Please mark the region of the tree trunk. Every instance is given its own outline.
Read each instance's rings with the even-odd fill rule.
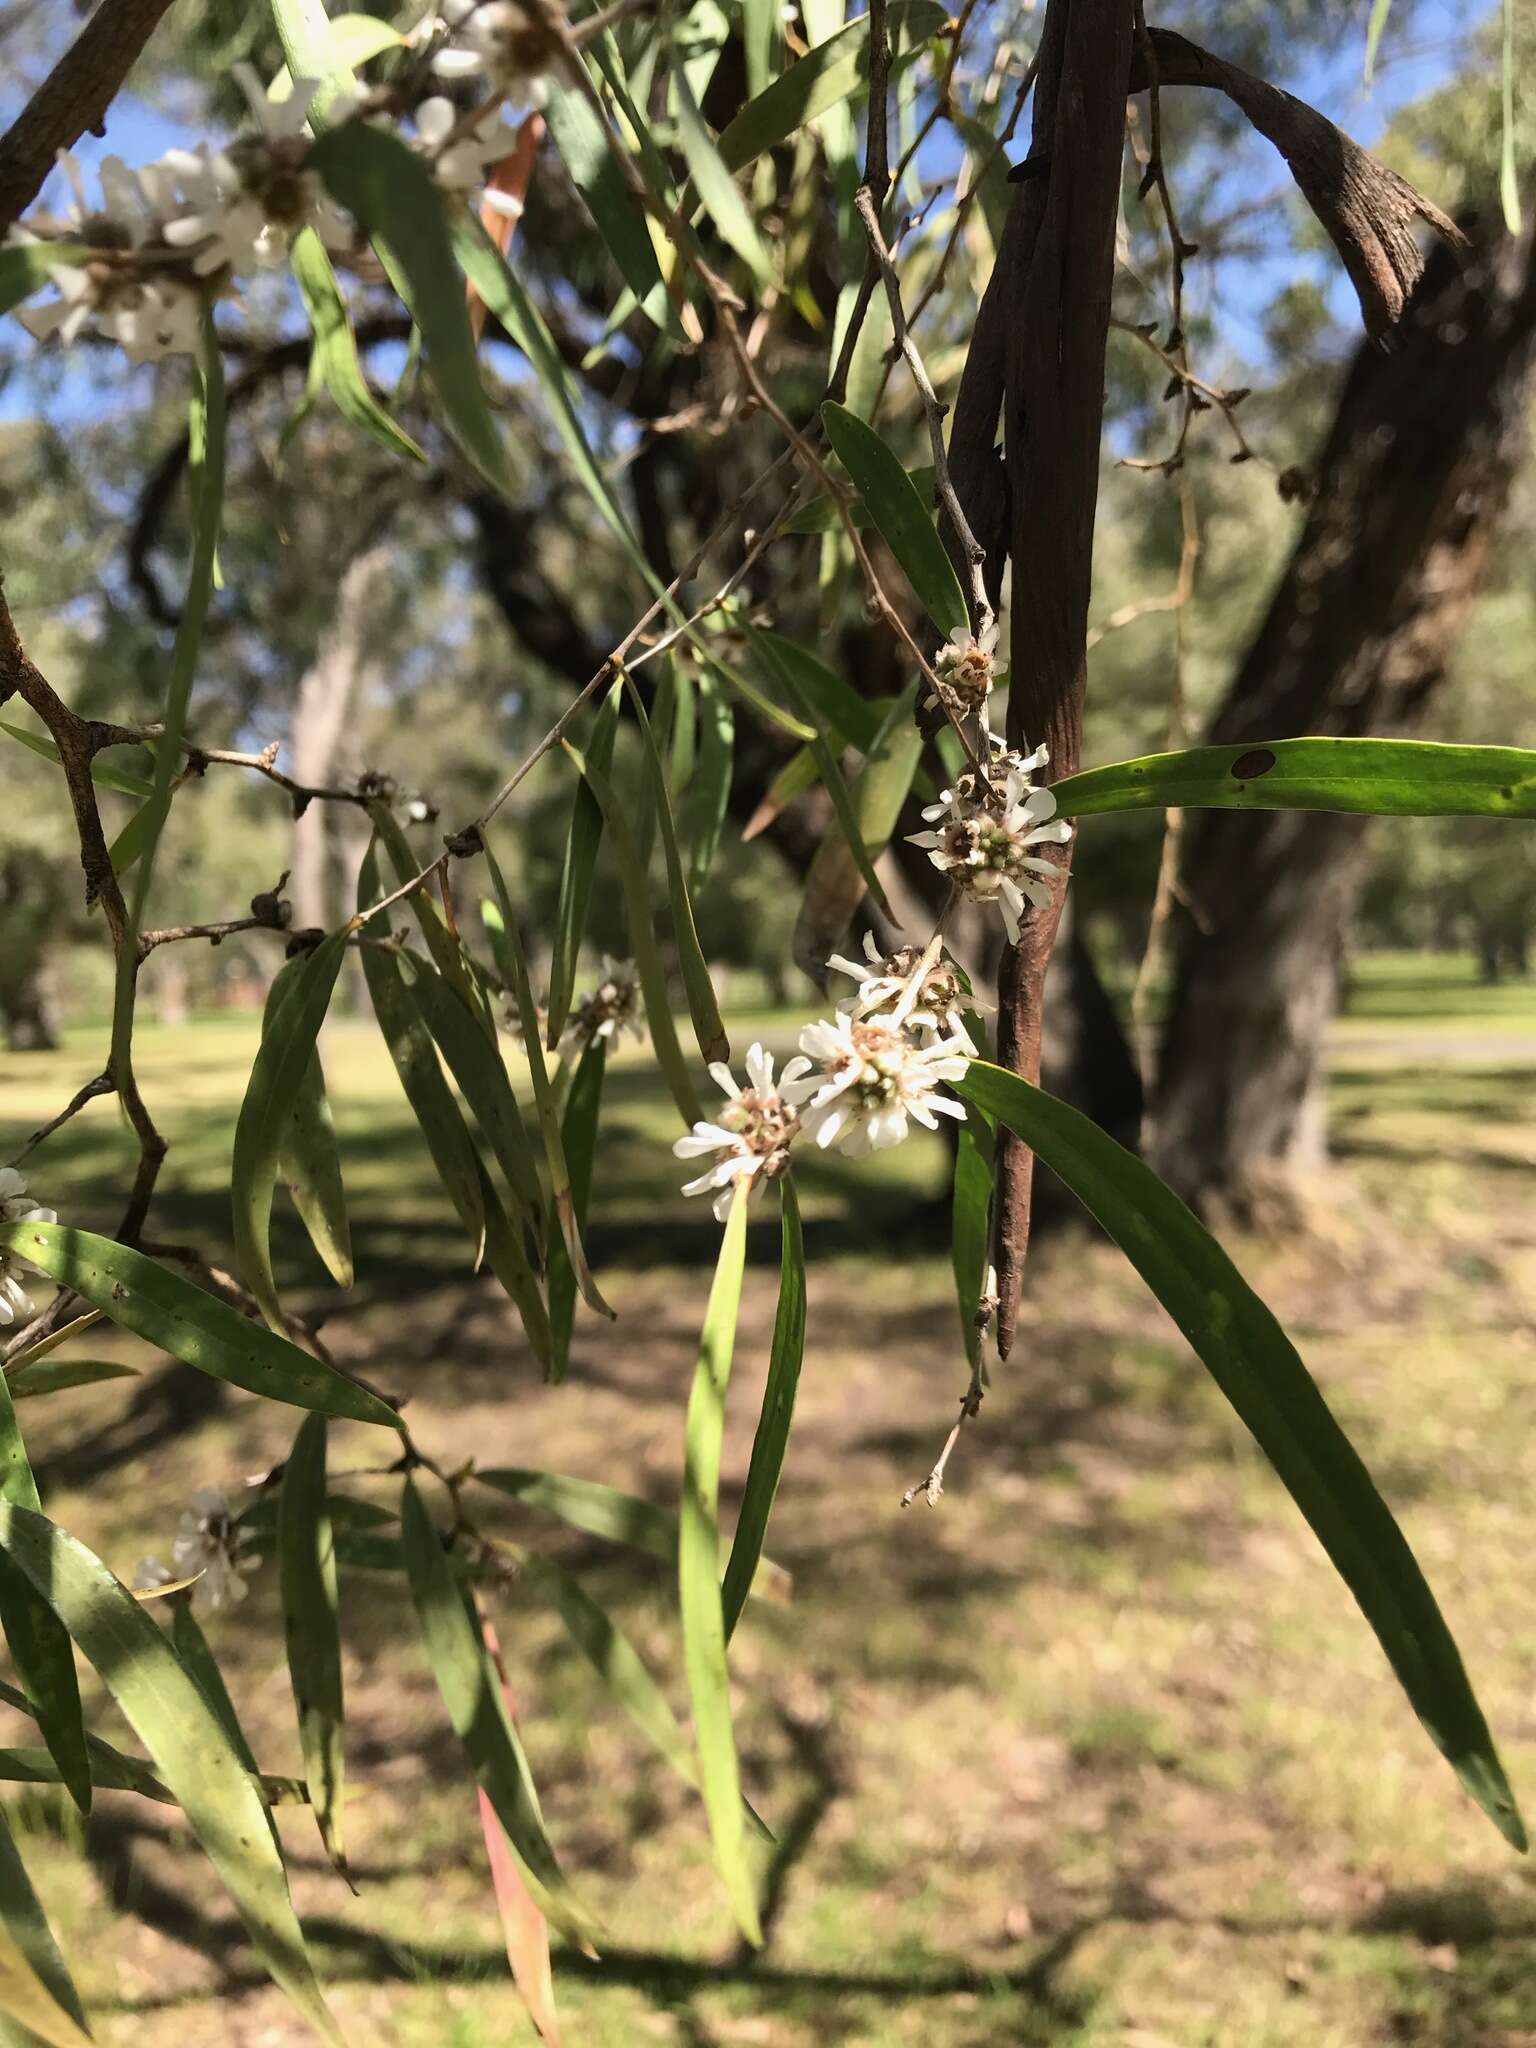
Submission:
[[[8,970],[0,979],[0,1017],[3,1017],[7,1049],[14,1053],[56,1050],[59,1042],[53,1021],[42,956],[8,963]]]
[[[1433,259],[1390,353],[1363,346],[1346,380],[1305,526],[1267,615],[1209,735],[1213,742],[1243,744],[1303,734],[1411,735],[1444,677],[1457,633],[1480,585],[1526,435],[1536,353],[1536,269],[1531,249],[1488,234],[1464,270],[1441,251]],[[1367,819],[1315,814],[1205,812],[1189,835],[1175,943],[1174,985],[1155,1088],[1150,1149],[1161,1173],[1195,1204],[1250,1219],[1293,1196],[1296,1178],[1325,1159],[1319,1071],[1325,1030],[1335,1010],[1349,925],[1365,869]]]
[[[295,703],[291,736],[293,778],[312,787],[332,781],[341,739],[352,713],[358,686],[366,666],[366,639],[374,582],[388,566],[391,550],[379,543],[354,556],[341,578],[334,618],[319,643],[313,663],[302,678]],[[290,856],[290,892],[296,926],[330,928],[339,921],[333,878],[335,806],[322,802],[310,804],[294,822]]]

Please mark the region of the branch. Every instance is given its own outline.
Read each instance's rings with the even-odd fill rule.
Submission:
[[[106,112],[171,0],[105,0],[0,141],[0,236],[12,226],[35,197],[53,166],[58,150],[70,147],[87,130],[101,134]]]

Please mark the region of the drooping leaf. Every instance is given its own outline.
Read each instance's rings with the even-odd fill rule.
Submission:
[[[1364,82],[1369,87],[1374,81],[1375,67],[1381,41],[1391,11],[1391,0],[1373,0],[1368,28],[1363,70]]]
[[[323,1845],[333,1864],[346,1875],[342,1825],[345,1777],[345,1713],[335,1553],[326,1488],[327,1424],[322,1416],[310,1415],[299,1426],[281,1481],[278,1550],[287,1656],[306,1776]]]
[[[728,1642],[754,1582],[788,1444],[803,1357],[806,1316],[806,1277],[802,1223],[792,1179],[786,1174],[779,1183],[781,1203],[781,1269],[779,1297],[764,1396],[721,1597],[724,1632]]]
[[[316,81],[319,87],[310,110],[311,125],[320,133],[329,125],[331,104],[339,98],[346,107],[358,96],[358,84],[350,62],[364,60],[363,55],[349,56],[346,36],[336,32],[336,25],[328,17],[323,0],[271,0],[273,17],[291,77]]]
[[[625,901],[628,930],[657,1059],[684,1122],[690,1125],[701,1118],[701,1108],[678,1043],[655,930],[652,907],[645,874],[625,814],[607,777],[567,741],[565,749],[590,785],[602,811],[610,835]],[[660,775],[652,743],[650,751],[652,792]],[[661,807],[660,797],[654,797],[658,813]]]
[[[585,776],[576,778],[557,908],[548,991],[547,1045],[555,1051],[568,1018],[575,986],[579,951],[585,932],[595,867],[603,829],[603,813]],[[622,680],[616,680],[603,701],[592,728],[586,756],[602,775],[610,773],[623,692]]]
[[[271,1261],[270,1216],[283,1147],[296,1110],[345,953],[348,935],[345,928],[331,935],[295,964],[297,972],[267,1011],[260,1044],[237,1119],[231,1162],[231,1194],[235,1250],[242,1276],[273,1330],[281,1333],[285,1326]]]
[[[398,1416],[385,1402],[339,1372],[140,1253],[113,1240],[61,1225],[27,1222],[0,1225],[0,1245],[14,1249],[58,1283],[71,1288],[117,1324],[179,1360],[243,1390],[335,1417],[399,1428]]]
[[[751,643],[775,678],[786,679],[794,690],[794,702],[809,707],[805,715],[829,729],[840,745],[854,747],[867,756],[872,751],[885,707],[859,695],[849,682],[811,650],[768,628],[752,627]]]
[[[958,1092],[1005,1124],[1067,1184],[1122,1249],[1183,1333],[1276,1471],[1370,1623],[1412,1706],[1470,1793],[1513,1847],[1526,1848],[1525,1827],[1455,1643],[1401,1530],[1282,1327],[1192,1212],[1153,1172],[1075,1109],[1000,1068],[973,1061]]]
[[[700,202],[726,245],[744,261],[761,287],[771,287],[775,281],[774,267],[731,170],[725,164],[694,97],[683,64],[674,57],[671,68],[672,99],[679,141]]]
[[[1314,810],[1374,815],[1536,817],[1536,750],[1404,740],[1308,736],[1248,746],[1203,747],[1142,757],[1080,772],[1051,786],[1063,816],[1170,806],[1271,810]]]
[[[559,2048],[562,2039],[555,2005],[547,1922],[522,1877],[504,1829],[484,1788],[477,1785],[477,1800],[498,1911],[514,1981],[538,2035],[547,2048]]]
[[[553,1375],[554,1352],[545,1300],[540,1290],[539,1278],[527,1254],[521,1221],[509,1215],[482,1162],[476,1161],[484,1220],[485,1262],[517,1310],[527,1336],[547,1380]]]
[[[351,121],[322,136],[307,160],[333,197],[357,217],[372,239],[421,332],[426,361],[447,424],[466,455],[499,494],[515,500],[516,491],[503,440],[482,385],[477,351],[450,237],[451,209],[425,163],[393,134],[363,121]]]
[[[0,1545],[53,1607],[153,1757],[157,1771],[182,1806],[191,1828],[214,1863],[264,1963],[311,2026],[330,2043],[341,2040],[313,1972],[260,1794],[201,1691],[149,1614],[88,1548],[36,1513],[12,1503],[0,1503]]]
[[[911,685],[893,705],[851,793],[857,832],[871,866],[884,851],[917,773],[923,744],[911,717],[916,685]],[[824,836],[808,874],[793,943],[795,960],[815,979],[822,975],[826,958],[842,938],[867,886],[863,868],[854,855],[841,825]]]
[[[842,521],[836,502],[830,494],[823,493],[805,501],[784,521],[784,533],[803,534],[839,533],[842,529]],[[933,501],[935,471],[931,465],[911,469],[907,473],[923,504],[927,505]],[[876,523],[860,496],[849,509],[855,525],[862,529],[870,528]]]
[[[393,453],[422,463],[427,459],[418,445],[398,424],[369,389],[360,361],[351,324],[326,250],[314,228],[305,228],[294,238],[289,259],[312,325],[316,376],[331,395],[343,417]]]
[[[1522,232],[1522,212],[1516,162],[1514,91],[1515,62],[1514,39],[1514,0],[1502,0],[1500,198],[1505,226],[1513,237]]]
[[[991,1206],[994,1168],[991,1132],[979,1110],[959,1126],[953,1174],[951,1253],[964,1346],[968,1361],[974,1369],[979,1358],[980,1336],[976,1321],[989,1261]]]
[[[452,928],[439,902],[425,885],[410,888],[405,900],[438,972],[456,990],[479,1023],[487,1039],[494,1042],[497,1032],[494,1010],[457,933]],[[401,886],[411,885],[421,871],[421,865],[402,827],[385,802],[372,802],[368,810],[379,844]],[[383,936],[387,927],[371,919],[368,928],[372,935]]]
[[[189,1598],[174,1598],[171,1605],[170,1639],[186,1673],[194,1680],[225,1732],[238,1758],[253,1778],[260,1778],[257,1762],[225,1680]]]
[[[35,1893],[4,1814],[0,1810],[0,2013],[27,2032],[25,2036],[6,2033],[21,2048],[22,2040],[46,2042],[50,2048],[85,2048],[90,2039],[85,2013],[42,1906]]]
[[[97,756],[91,762],[91,779],[102,787],[143,799],[149,795],[152,785],[144,778],[113,766]],[[61,756],[55,743],[46,735],[0,720],[0,731],[42,757],[62,766]],[[13,252],[6,249],[0,249],[0,259]]]
[[[869,33],[867,17],[860,16],[815,45],[742,108],[717,138],[719,153],[728,170],[736,172],[868,83]],[[893,0],[887,12],[888,33],[894,50],[918,46],[941,28],[946,18],[944,9],[932,0]]]
[[[969,626],[968,606],[953,566],[941,540],[933,516],[904,467],[877,432],[854,413],[830,400],[821,408],[828,439],[860,493],[868,511],[936,628],[945,636]]]
[[[498,862],[488,841],[485,850],[497,901],[481,908],[500,966],[512,991],[524,1029],[524,1044],[543,1142],[552,1200],[565,1254],[584,1299],[595,1312],[612,1320],[616,1315],[598,1288],[589,1268],[578,1222],[558,1111],[545,1062],[535,1001],[513,909]]]
[[[677,818],[680,839],[688,850],[688,880],[694,894],[704,885],[716,858],[728,805],[734,765],[734,712],[720,680],[708,673],[698,680],[700,740],[697,770]]]
[[[570,1176],[572,1197],[577,1227],[585,1233],[592,1181],[608,1040],[594,1036],[584,1049],[569,1091],[563,1118],[562,1135]],[[577,1280],[562,1247],[552,1245],[548,1273],[549,1314],[553,1346],[552,1380],[559,1382],[566,1376],[573,1323]]]
[[[550,88],[543,111],[551,134],[573,183],[584,199],[605,245],[642,308],[652,303],[666,304],[661,274],[643,210],[637,204],[614,156],[615,144],[605,133],[587,99],[575,86],[555,83]],[[676,338],[683,338],[674,314],[670,325]]]
[[[530,1468],[478,1468],[473,1475],[476,1481],[514,1499],[524,1506],[548,1513],[578,1530],[623,1546],[639,1550],[672,1566],[677,1562],[678,1524],[676,1515],[644,1499],[617,1491],[603,1483]]]
[[[698,939],[692,904],[679,848],[665,776],[642,698],[631,682],[631,700],[645,745],[652,781],[652,794],[667,874],[673,943],[685,988],[697,1043],[705,1062],[726,1061],[730,1056],[730,1048],[709,971]]]
[[[409,1476],[403,1490],[401,1520],[410,1584],[428,1658],[457,1736],[516,1853],[529,1889],[547,1918],[580,1934],[585,1920],[570,1893],[545,1829],[527,1760],[506,1710],[497,1678],[436,1531]]]
[[[742,0],[743,43],[748,93],[755,97],[768,87],[779,67],[783,38],[783,20],[778,0]]]
[[[726,1388],[730,1374],[745,1255],[747,1183],[740,1183],[730,1206],[706,1313],[687,1415],[684,1483],[679,1516],[678,1571],[685,1665],[693,1711],[702,1790],[717,1864],[742,1934],[755,1947],[763,1942],[755,1891],[745,1849],[740,1779],[732,1720],[718,1554],[718,1495]]]
[[[12,1398],[16,1401],[123,1378],[136,1378],[141,1376],[137,1368],[112,1361],[84,1359],[44,1359],[20,1369],[12,1366],[6,1375]]]
[[[339,13],[328,18],[329,46],[335,65],[350,67],[362,65],[389,50],[404,46],[407,39],[387,22],[373,15],[362,13]],[[285,100],[292,95],[292,75],[285,64],[276,73],[268,89],[268,97],[275,101]]]
[[[280,1145],[277,1170],[316,1249],[338,1286],[351,1287],[354,1275],[349,1226],[337,1143],[318,1052],[313,1050],[300,1076],[290,1119]],[[305,965],[304,955],[285,963],[270,985],[264,1013],[263,1034],[272,1028],[278,1008],[298,987]]]
[[[78,1682],[70,1637],[60,1620],[19,1569],[0,1552],[0,1619],[16,1671],[35,1709],[38,1724],[75,1805],[83,1815],[92,1809],[92,1780]],[[0,1374],[0,1498],[40,1512],[41,1504],[5,1376]]]

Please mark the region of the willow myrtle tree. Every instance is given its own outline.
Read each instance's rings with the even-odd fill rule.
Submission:
[[[1404,1538],[1282,1329],[1173,1190],[1086,1118],[1037,1087],[1041,997],[1080,820],[1134,806],[1512,817],[1536,813],[1536,753],[1307,736],[1080,767],[1086,620],[1127,99],[1148,97],[1146,178],[1171,236],[1172,330],[1142,336],[1172,368],[1187,435],[1202,389],[1180,321],[1183,245],[1161,139],[1161,96],[1191,85],[1225,94],[1279,149],[1354,281],[1371,334],[1390,331],[1421,272],[1418,222],[1458,243],[1452,224],[1308,106],[1143,18],[1130,0],[1049,0],[1031,70],[1033,129],[958,392],[952,432],[908,322],[894,195],[922,137],[892,166],[887,102],[907,108],[927,66],[947,103],[967,18],[899,0],[845,24],[808,7],[803,38],[759,0],[744,7],[745,101],[717,127],[666,24],[631,6],[567,20],[545,1],[463,0],[411,28],[274,0],[285,73],[243,79],[252,121],[238,140],[133,169],[110,158],[62,219],[24,214],[52,158],[102,113],[161,10],[154,2],[99,13],[0,148],[0,191],[12,216],[0,294],[39,337],[97,335],[190,381],[192,552],[160,720],[150,727],[83,718],[56,692],[0,612],[0,696],[27,706],[39,804],[66,805],[115,964],[115,1006],[104,1067],[0,1173],[0,1317],[13,1327],[0,1399],[0,1612],[19,1685],[4,1692],[41,1730],[26,1776],[54,1776],[84,1810],[100,1784],[180,1803],[274,1976],[323,2038],[338,2039],[289,1897],[272,1806],[308,1803],[332,1861],[346,1870],[341,1592],[354,1571],[398,1574],[481,1799],[492,1866],[522,1890],[511,1961],[536,2022],[552,2028],[546,1925],[600,1941],[546,1829],[501,1671],[489,1606],[510,1569],[550,1602],[643,1732],[701,1796],[722,1880],[745,1937],[760,1939],[751,1843],[732,1734],[727,1647],[757,1582],[805,1344],[807,1265],[794,1170],[807,1145],[867,1154],[945,1117],[957,1126],[953,1250],[967,1382],[954,1432],[918,1493],[937,1501],[954,1441],[1015,1334],[1037,1153],[1120,1243],[1266,1453],[1376,1633],[1411,1704],[1472,1795],[1517,1849],[1524,1826],[1453,1640]],[[439,416],[491,493],[515,488],[474,345],[482,312],[514,338],[541,386],[576,478],[654,595],[561,719],[422,866],[383,776],[335,787],[195,743],[199,648],[214,592],[228,431],[220,326],[242,277],[287,268],[313,328],[312,391],[406,462],[415,444],[361,373],[339,273],[378,265],[408,311]],[[678,1513],[547,1470],[445,1470],[390,1397],[341,1369],[280,1296],[269,1237],[281,1180],[338,1287],[352,1281],[350,1225],[317,1044],[347,954],[358,954],[378,1024],[465,1240],[505,1291],[547,1378],[565,1378],[576,1314],[613,1318],[586,1251],[610,1044],[642,1021],[684,1130],[674,1146],[723,1227],[681,1439]],[[517,271],[515,229],[538,160],[532,74],[549,75],[548,125],[658,349],[719,337],[737,385],[784,443],[680,576],[658,578],[592,445],[568,368]],[[157,1585],[170,1626],[40,1508],[15,1410],[19,1399],[100,1376],[71,1347],[101,1316],[212,1377],[303,1411],[290,1457],[238,1508],[215,1489],[195,1499]],[[675,804],[678,706],[694,676],[800,740],[792,776],[825,785],[832,821],[808,876],[800,941],[850,986],[783,1067],[755,1044],[738,1074],[697,933],[692,888],[718,845],[723,805]],[[233,1139],[229,1275],[151,1254],[147,1234],[166,1148],[134,1066],[139,970],[158,947],[263,927],[288,937]],[[259,774],[298,808],[344,803],[369,822],[354,916],[295,934],[287,900],[268,890],[239,918],[157,928],[150,916],[162,832],[188,776]],[[763,375],[754,334],[798,279],[746,196],[755,163],[807,140],[830,156],[857,265],[847,276],[822,404],[797,415]],[[811,494],[831,508],[844,540],[824,558],[902,637],[912,676],[883,715],[737,593]],[[673,1565],[691,1736],[648,1667],[577,1578],[480,1521],[497,1494]],[[235,1722],[195,1606],[231,1597],[264,1549],[278,1563],[304,1778],[263,1774]],[[724,1570],[717,1491],[749,1206],[773,1183],[783,1224],[780,1293],[762,1417]],[[137,1135],[139,1164],[112,1237],[81,1231],[40,1203],[51,1131],[112,1094]],[[81,2040],[86,2020],[17,1857],[0,1852],[1,2000],[12,2022],[51,2043]],[[510,798],[546,754],[569,766],[569,832],[554,930],[528,934],[503,875]],[[837,951],[864,898],[883,900],[877,861],[920,778],[933,787],[919,844],[946,887],[942,914],[897,950]],[[846,399],[863,321],[879,298],[930,426],[931,490]],[[1005,943],[995,1062],[945,926],[958,905],[997,921]],[[606,838],[623,883],[631,954],[578,995],[597,855]],[[332,1487],[327,1436],[335,1423],[384,1433],[390,1498]],[[74,1651],[92,1661],[149,1755],[126,1755],[83,1726]],[[706,1117],[674,1020],[662,912],[689,1028],[723,1101]],[[1001,579],[1012,564],[1007,727],[993,728]],[[497,1029],[503,1002],[516,1017],[527,1071],[520,1101]],[[704,788],[725,790],[731,725],[715,720]],[[638,741],[639,789],[623,784],[615,742],[626,719]],[[465,892],[480,897],[488,958],[466,941]],[[528,964],[537,935],[552,962],[541,1002]],[[101,790],[135,801],[109,839]],[[861,158],[847,110],[867,100]]]

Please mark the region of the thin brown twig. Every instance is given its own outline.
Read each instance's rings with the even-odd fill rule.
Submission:
[[[63,1110],[31,1134],[11,1162],[18,1166],[50,1136],[94,1100],[116,1092],[110,1073],[104,1072],[95,1076],[78,1090]]]

